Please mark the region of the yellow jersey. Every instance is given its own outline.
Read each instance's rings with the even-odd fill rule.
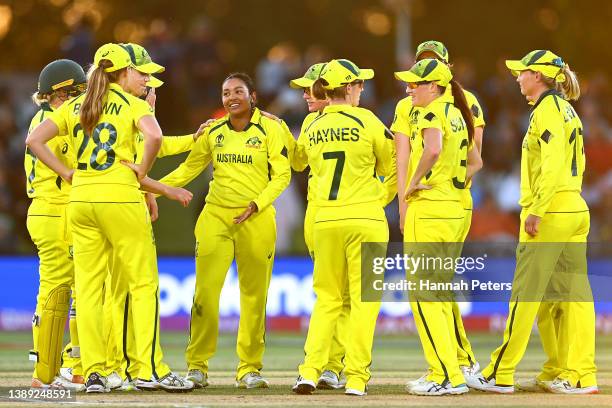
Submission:
[[[580,192],[585,168],[585,160],[582,123],[571,104],[563,99],[562,95],[553,89],[543,93],[533,106],[528,129],[522,144],[521,169],[521,191],[519,203],[523,208],[529,208],[529,213],[542,217],[549,209],[554,193],[565,191]],[[583,200],[579,208],[569,208],[560,203],[557,207],[562,206],[564,210],[585,210]]]
[[[395,165],[393,137],[386,130],[382,122],[369,110],[348,105],[332,105],[324,108],[322,113],[314,117],[304,129],[298,140],[296,156],[310,165],[312,176],[310,180],[316,187],[311,189],[311,200],[315,205],[325,207],[337,207],[363,203],[382,202],[384,194],[377,175],[386,176],[392,174]]]
[[[123,90],[118,84],[112,83],[106,96],[101,116],[91,135],[84,134],[80,122],[79,113],[85,94],[65,103],[49,117],[59,128],[59,134],[70,134],[71,143],[76,155],[75,173],[73,179],[70,201],[101,202],[140,202],[139,183],[133,170],[120,163],[123,161],[134,162],[137,156],[136,138],[138,133],[137,123],[142,117],[153,114],[153,110],[147,102],[131,95]]]
[[[159,158],[167,156],[176,155],[191,150],[194,143],[193,134],[180,136],[163,136],[161,145],[157,157]],[[137,149],[135,163],[141,163],[144,152],[144,136],[140,133],[136,137]]]
[[[53,204],[67,204],[69,201],[70,190],[71,186],[66,182],[52,170],[43,163],[31,152],[29,148],[26,148],[24,160],[24,167],[26,175],[26,187],[28,197],[42,199]],[[75,157],[69,138],[66,134],[50,139],[47,145],[52,152],[57,157],[69,168],[73,168]],[[45,120],[53,111],[48,103],[42,103],[41,108],[33,118],[30,125],[28,133]]]
[[[285,136],[283,126],[275,120],[262,116],[259,109],[255,109],[248,125],[243,131],[234,131],[228,115],[215,121],[194,144],[190,153],[184,162],[176,169],[161,179],[162,183],[173,186],[184,186],[200,174],[212,160],[213,166],[213,178],[210,182],[208,194],[206,198],[207,203],[229,208],[245,208],[253,200],[260,211],[270,205],[289,184],[291,175],[288,157],[288,149],[284,144]]]
[[[411,153],[409,158],[407,176],[407,183],[411,180],[424,151],[424,145],[423,130],[430,128],[439,129],[442,135],[442,150],[437,160],[431,169],[419,182],[432,187],[428,190],[420,190],[413,195],[409,201],[422,199],[433,200],[446,200],[459,201],[461,197],[459,189],[463,188],[463,181],[456,179],[461,169],[466,169],[468,138],[467,127],[459,109],[454,106],[452,95],[444,94],[433,101],[427,106],[414,112],[412,120],[416,122],[416,125],[411,125],[410,142]]]

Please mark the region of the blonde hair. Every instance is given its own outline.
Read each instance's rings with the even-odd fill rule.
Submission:
[[[42,95],[37,91],[31,95],[31,98],[33,102],[35,105],[40,107],[43,102],[49,102],[49,98],[48,95]]]
[[[580,96],[580,88],[578,80],[576,74],[570,68],[568,64],[564,64],[564,65],[559,75],[564,75],[565,79],[563,82],[558,82],[553,78],[542,75],[543,82],[550,88],[554,88],[563,95],[564,99],[569,100],[578,100]]]
[[[116,82],[120,75],[126,68],[113,72],[107,73],[104,69],[114,65],[108,60],[102,59],[98,66],[91,66],[87,75],[88,81],[88,85],[84,100],[80,108],[80,123],[84,132],[90,135],[97,124],[102,113],[103,107],[109,87],[111,82]]]

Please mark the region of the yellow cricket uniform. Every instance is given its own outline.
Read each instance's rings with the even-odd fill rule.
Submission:
[[[219,298],[226,275],[232,261],[236,259],[241,296],[241,314],[237,342],[237,353],[240,360],[237,370],[237,380],[249,372],[260,372],[265,348],[265,316],[266,300],[274,257],[276,234],[274,201],[288,185],[290,180],[290,167],[287,158],[288,150],[284,143],[286,139],[286,129],[276,121],[262,116],[259,109],[254,109],[249,125],[242,131],[234,130],[228,115],[213,123],[195,143],[190,154],[178,168],[159,181],[172,186],[182,186],[191,181],[213,161],[213,175],[206,198],[206,204],[195,226],[196,248],[196,285],[191,315],[190,338],[186,353],[188,368],[208,372],[208,361],[216,351],[219,317]],[[257,204],[258,211],[242,224],[234,224],[232,219],[244,211],[252,200]]]
[[[336,323],[343,307],[345,289],[348,285],[350,296],[350,311],[346,344],[345,371],[347,378],[346,387],[363,391],[370,377],[369,369],[374,331],[381,302],[363,302],[361,298],[361,244],[365,242],[388,242],[387,222],[381,204],[384,194],[376,174],[387,176],[393,171],[394,161],[392,136],[386,133],[384,125],[372,112],[362,108],[345,105],[333,105],[328,107],[307,126],[298,140],[296,156],[300,160],[307,159],[316,188],[312,190],[310,205],[317,205],[313,237],[314,264],[313,288],[317,296],[305,346],[305,358],[299,369],[301,377],[316,382],[329,359],[331,343],[330,339],[336,329]]]
[[[136,347],[132,314],[132,309],[128,293],[127,274],[119,272],[109,265],[110,273],[105,285],[104,316],[104,338],[108,339],[107,344],[106,371],[109,373],[116,372],[129,381],[136,378],[140,369],[136,355]],[[194,143],[193,134],[182,136],[164,136],[157,158],[179,154],[190,150]],[[144,149],[144,136],[139,132],[136,138],[137,155],[135,162],[140,164]],[[163,357],[158,336],[155,348],[155,361],[159,364]]]
[[[585,166],[582,124],[573,107],[557,91],[549,90],[541,95],[532,108],[529,127],[522,144],[521,171],[521,194],[519,203],[523,209],[521,213],[521,226],[513,291],[530,276],[536,276],[540,284],[548,283],[561,258],[570,271],[586,271],[586,248],[585,244],[590,226],[589,209],[580,194]],[[594,360],[595,342],[595,315],[592,301],[575,302],[571,300],[564,305],[563,313],[568,316],[558,338],[556,362],[561,365],[558,377],[569,380],[576,387],[596,386],[596,368]],[[509,316],[504,335],[504,343],[491,354],[491,363],[482,372],[487,379],[496,378],[496,384],[510,385],[514,384],[514,370],[524,354],[534,321],[542,306],[536,301],[522,302],[517,293],[512,294]],[[533,237],[524,232],[524,224],[528,214],[541,217],[538,234]],[[557,243],[545,247],[540,243]],[[545,308],[549,308],[550,304],[543,303]]]
[[[467,158],[467,149],[462,149],[468,138],[466,125],[460,111],[455,107],[452,95],[448,93],[436,99],[427,106],[412,113],[414,124],[410,128],[410,141],[411,151],[408,165],[407,180],[411,180],[424,151],[423,131],[430,128],[439,130],[442,135],[442,149],[439,157],[429,172],[418,182],[431,186],[430,190],[420,190],[410,197],[405,220],[404,239],[407,251],[423,247],[414,243],[434,243],[434,252],[429,256],[446,256],[439,253],[439,243],[461,243],[465,212],[463,208],[460,191],[456,186],[456,177],[460,168]],[[424,301],[414,294],[410,301],[414,317],[425,355],[431,369],[428,380],[443,384],[449,382],[454,386],[464,383],[457,356],[460,349],[455,333],[455,327],[452,303],[450,299],[435,301]]]
[[[33,321],[33,349],[35,353],[39,353],[39,322],[43,307],[51,291],[62,285],[67,285],[74,290],[74,269],[72,254],[72,239],[67,220],[66,213],[71,186],[39,160],[28,148],[25,154],[24,163],[27,185],[27,196],[33,200],[28,210],[27,226],[31,239],[37,248],[40,261],[39,272],[40,281],[35,314]],[[74,154],[68,135],[63,135],[50,140],[47,144],[51,151],[70,169],[74,166]],[[52,110],[48,103],[42,103],[41,108],[33,118],[29,128],[29,132],[48,117]],[[80,364],[75,364],[73,374],[82,375]],[[75,294],[73,290],[72,296],[73,300],[71,317],[76,309]],[[76,334],[70,340],[77,348],[79,343]],[[35,365],[33,378],[38,378]],[[71,321],[71,334],[72,328],[75,322]]]
[[[406,97],[398,102],[396,108],[393,122],[391,128],[393,132],[400,133],[407,136],[411,135],[411,129],[416,126],[421,108],[412,105],[412,97]],[[453,301],[452,307],[454,331],[457,344],[457,358],[461,366],[471,366],[476,360],[469,340],[463,324],[458,304]],[[461,198],[464,210],[464,222],[462,238],[460,242],[464,241],[470,229],[472,214],[472,198],[470,192],[471,180],[465,188],[461,190]],[[475,129],[486,125],[482,108],[476,97],[469,91],[465,90],[463,91],[473,116]],[[462,139],[460,149],[469,148]],[[464,166],[460,166],[459,170],[464,175],[466,170]],[[466,179],[457,178],[458,184]]]
[[[137,152],[136,148],[137,122],[146,115],[153,115],[153,111],[146,102],[127,93],[117,84],[112,83],[106,96],[102,114],[91,135],[85,135],[79,122],[79,113],[84,94],[64,104],[49,118],[59,127],[59,134],[70,134],[76,155],[76,170],[74,174],[69,207],[70,223],[73,234],[76,290],[80,295],[80,311],[77,317],[82,348],[81,357],[84,371],[87,377],[94,372],[105,374],[106,347],[101,320],[104,282],[107,276],[111,252],[113,259],[113,268],[126,275],[133,306],[139,317],[134,323],[137,353],[136,357],[141,365],[138,377],[147,380],[161,378],[170,371],[166,364],[156,361],[156,348],[159,326],[158,279],[156,261],[156,253],[150,219],[136,176],[132,170],[121,164],[121,161],[134,161]]]

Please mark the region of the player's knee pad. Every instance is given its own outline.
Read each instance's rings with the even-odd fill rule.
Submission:
[[[71,290],[69,285],[60,285],[50,292],[42,309],[40,316],[36,316],[34,322],[38,327],[38,335],[36,355],[36,371],[39,378],[43,383],[47,384],[51,383],[59,371],[61,364],[61,358],[64,328],[69,311]]]

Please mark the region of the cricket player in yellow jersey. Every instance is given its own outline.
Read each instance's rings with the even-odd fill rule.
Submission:
[[[186,353],[188,368],[187,378],[200,387],[208,386],[208,360],[215,354],[218,334],[220,293],[232,260],[236,260],[240,292],[240,304],[241,314],[237,339],[237,352],[239,359],[236,377],[236,386],[242,388],[266,388],[270,384],[261,374],[263,356],[265,348],[265,324],[266,300],[274,257],[276,234],[274,201],[290,183],[290,172],[287,149],[283,142],[285,129],[275,120],[264,117],[255,106],[256,95],[252,81],[248,75],[235,72],[226,78],[222,86],[222,103],[228,114],[204,130],[184,163],[160,181],[170,185],[184,185],[192,180],[213,161],[213,175],[205,206],[195,226],[196,248],[196,286],[191,314],[190,337]]]
[[[582,123],[568,100],[578,100],[580,93],[579,84],[575,75],[561,57],[548,50],[534,50],[520,60],[507,60],[506,65],[517,78],[521,92],[532,106],[529,127],[523,141],[521,163],[521,225],[516,269],[503,344],[491,354],[491,363],[467,383],[473,388],[500,393],[512,393],[514,389],[514,373],[525,352],[536,315],[542,312],[537,298],[522,300],[518,285],[534,275],[542,285],[550,281],[561,259],[568,269],[586,282],[586,243],[590,225],[589,210],[580,193],[585,166]],[[566,326],[560,336],[560,342],[566,341],[565,356],[558,356],[560,372],[547,388],[553,393],[576,394],[589,394],[598,393],[595,361],[595,313],[588,282],[582,286],[571,290],[588,291],[592,301],[576,301],[564,298],[563,312]],[[541,298],[542,293],[534,289],[535,294]]]
[[[391,130],[395,133],[395,137],[397,153],[398,177],[397,181],[399,191],[403,191],[406,185],[406,174],[408,167],[408,159],[410,155],[410,143],[411,127],[415,126],[422,109],[412,104],[412,97],[408,96],[398,102]],[[472,350],[471,344],[467,337],[457,302],[452,302],[454,330],[457,346],[457,356],[462,372],[467,375],[476,373],[481,369]],[[464,89],[464,95],[473,116],[474,126],[473,145],[464,147],[468,149],[476,148],[467,159],[472,158],[472,162],[481,162],[480,155],[482,148],[482,140],[485,123],[483,111],[477,99],[470,91]],[[449,54],[444,44],[438,41],[425,41],[418,45],[415,56],[417,61],[427,58],[433,58],[445,63],[451,68],[453,67],[449,62]],[[467,180],[465,188],[461,188],[462,200],[465,212],[464,227],[462,241],[466,238],[470,228],[472,215],[472,199],[470,191],[471,180]],[[400,218],[400,228],[403,232],[407,203],[403,200],[399,200]],[[428,372],[418,379],[407,383],[407,389],[421,382],[427,382]],[[457,186],[463,187],[462,181],[466,181],[460,177],[457,181]],[[459,171],[466,171],[460,167]]]
[[[381,203],[384,195],[379,181],[373,174],[388,176],[393,172],[394,160],[392,136],[381,122],[371,111],[357,107],[364,81],[374,76],[373,70],[359,68],[349,60],[332,60],[324,68],[318,80],[325,89],[330,102],[319,116],[310,123],[298,141],[296,157],[306,155],[316,189],[312,190],[311,204],[317,205],[313,235],[314,264],[313,288],[317,296],[306,341],[304,362],[299,366],[299,375],[292,390],[299,394],[310,394],[315,390],[318,380],[328,361],[332,337],[343,306],[344,291],[348,285],[351,302],[345,355],[346,394],[364,396],[370,376],[371,353],[375,326],[380,306],[380,301],[362,302],[361,277],[361,244],[367,242],[384,243],[388,242],[388,226]]]
[[[32,326],[34,347],[30,355],[35,364],[32,382],[32,387],[56,387],[77,390],[84,389],[81,364],[75,364],[73,374],[68,382],[59,375],[64,327],[70,310],[71,355],[77,357],[79,344],[76,326],[76,296],[72,291],[72,308],[70,304],[71,291],[74,285],[74,269],[72,257],[72,240],[66,214],[71,186],[39,160],[30,149],[26,149],[24,164],[27,181],[27,195],[33,200],[28,210],[27,227],[33,242],[37,248],[40,261],[39,273],[40,283],[37,299],[37,304]],[[86,77],[82,67],[72,60],[63,59],[51,62],[40,73],[37,92],[33,95],[33,99],[40,109],[31,121],[29,132],[48,117],[50,113],[72,98],[84,92],[86,85]],[[68,136],[62,136],[48,142],[48,146],[66,167],[73,168],[74,153]]]
[[[461,86],[452,79],[452,74],[445,62],[434,59],[422,59],[408,71],[395,73],[396,78],[407,83],[411,90],[412,104],[420,108],[415,125],[411,126],[409,159],[404,197],[408,205],[405,220],[404,235],[407,251],[414,247],[418,251],[424,247],[420,242],[435,248],[435,252],[427,256],[445,256],[437,254],[447,246],[442,243],[460,243],[463,237],[465,212],[460,191],[456,186],[460,167],[464,169],[460,180],[468,180],[480,167],[478,163],[468,161],[468,146],[472,144],[474,130],[472,114]],[[424,380],[418,380],[409,385],[408,390],[412,394],[434,396],[452,394],[462,394],[468,391],[457,357],[457,346],[451,298],[442,297],[431,300],[419,293],[411,293],[410,304],[430,371]]]
[[[77,314],[83,370],[87,378],[86,392],[108,392],[105,370],[106,347],[101,319],[103,299],[102,290],[108,271],[108,257],[112,250],[115,263],[113,267],[128,275],[129,289],[135,309],[139,311],[139,318],[134,321],[137,355],[141,367],[137,384],[142,389],[163,389],[169,391],[185,391],[193,389],[193,384],[178,377],[163,363],[155,364],[155,346],[159,328],[158,283],[155,249],[149,216],[139,188],[141,184],[154,192],[165,193],[186,204],[190,199],[190,193],[165,186],[146,177],[161,144],[161,131],[151,108],[146,102],[131,95],[124,90],[140,87],[143,92],[150,75],[143,71],[156,72],[156,66],[133,68],[129,54],[120,45],[110,43],[97,49],[89,75],[88,92],[63,105],[29,135],[25,143],[39,159],[72,185],[68,212],[73,236],[76,292],[80,294],[80,307],[82,313]],[[71,134],[76,152],[76,170],[69,169],[45,146],[48,141],[61,134]],[[135,141],[137,132],[142,132],[146,140],[142,164],[134,166],[134,171],[122,164],[132,162],[136,153]]]

